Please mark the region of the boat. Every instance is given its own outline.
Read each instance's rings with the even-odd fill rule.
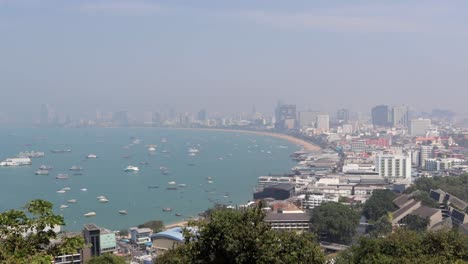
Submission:
[[[169,151],[167,150],[162,150],[161,153],[169,153]]]
[[[75,165],[69,168],[70,171],[80,171],[84,169],[80,166],[77,166]]]
[[[70,153],[71,151],[71,149],[55,149],[50,151],[52,152],[50,153]]]
[[[21,152],[16,156],[20,158],[26,158],[24,157],[31,158],[35,158],[44,157],[45,155],[45,153],[44,152],[28,151],[24,151],[26,152]]]
[[[67,179],[70,177],[66,174],[58,174],[56,177],[56,179]]]
[[[208,180],[212,180],[212,177],[208,176],[206,179]]]
[[[71,188],[69,187],[65,187],[63,188],[62,189],[62,190],[67,191],[71,190]]]
[[[125,210],[121,210],[117,212],[122,215],[126,215],[129,213]]]
[[[177,187],[166,187],[166,190],[177,190]]]
[[[70,203],[77,203],[77,200],[75,199],[71,199],[66,202]]]
[[[53,167],[45,165],[41,165],[39,168],[39,170],[45,170],[49,171],[53,169]]]
[[[62,189],[55,192],[62,194],[66,192],[66,191]]]
[[[84,192],[87,191],[87,188],[83,188],[79,190],[82,191]]]
[[[190,153],[197,153],[200,151],[198,149],[194,148],[189,148],[188,151]]]
[[[73,175],[78,175],[76,176],[83,175],[83,173],[77,172],[78,173],[73,173]]]
[[[163,208],[162,211],[167,212],[172,211],[172,208],[166,207],[168,208]]]
[[[151,152],[155,152],[156,151],[156,147],[158,146],[155,145],[149,145],[148,147],[148,151]]]
[[[187,187],[187,184],[178,184],[179,187]]]
[[[171,181],[169,182],[168,183],[168,184],[173,185],[177,184],[176,183],[175,181]]]
[[[39,175],[49,175],[49,171],[47,170],[38,170],[34,172],[36,173],[34,174]]]
[[[167,139],[164,138],[160,141],[163,143],[167,143]]]
[[[171,171],[167,170],[160,172],[164,175],[168,175],[172,174]]]
[[[208,183],[211,184],[214,182],[211,180],[209,180]]]
[[[196,156],[196,153],[189,153],[189,156]]]
[[[134,172],[139,171],[139,168],[135,166],[127,166],[125,169],[126,172]]]
[[[183,215],[179,213],[176,213],[175,216],[179,216],[178,217]]]
[[[87,159],[94,159],[98,157],[96,154],[89,154],[87,157]]]
[[[162,171],[164,171],[168,170],[168,168],[163,166],[162,165],[159,169]]]
[[[31,165],[32,163],[30,158],[26,157],[22,158],[9,158],[1,162],[0,161],[0,166],[18,166]]]
[[[104,203],[106,203],[110,201],[106,198],[101,198],[100,200],[99,198],[99,202]]]
[[[148,186],[148,188],[153,189],[159,188],[159,186]]]
[[[86,217],[91,217],[96,216],[96,213],[94,212],[89,212],[83,215]]]
[[[66,205],[60,205],[60,209],[64,209],[69,207]]]
[[[106,199],[106,197],[104,196],[97,196],[99,197],[95,197],[100,200],[101,199]]]

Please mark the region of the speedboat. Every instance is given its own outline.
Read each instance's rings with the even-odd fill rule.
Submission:
[[[65,187],[63,188],[62,189],[62,190],[67,191],[71,190],[71,188],[69,187]]]
[[[84,192],[87,191],[87,188],[81,188],[83,189],[79,189]]]
[[[104,196],[99,196],[95,198],[99,199],[98,200],[102,199],[106,199],[106,197]]]
[[[55,192],[62,194],[66,192],[66,191],[62,189]]]
[[[71,199],[66,202],[70,203],[77,203],[77,200],[75,199]]]
[[[118,212],[118,213],[124,215],[128,214],[129,213],[125,210],[121,210],[119,211]]]
[[[175,181],[171,181],[169,182],[168,183],[168,184],[173,185],[177,184],[176,183]]]
[[[81,171],[83,168],[81,166],[77,166],[75,165],[71,167],[68,169],[71,171]]]
[[[49,175],[49,171],[47,170],[40,170],[42,169],[35,171],[35,174],[38,175]]]
[[[148,151],[151,152],[155,152],[156,151],[156,147],[158,146],[155,145],[149,145],[148,147]]]
[[[135,166],[127,166],[125,169],[126,172],[134,172],[139,171],[139,168]]]
[[[110,201],[106,198],[101,198],[100,200],[99,198],[99,202],[104,203],[106,203]]]
[[[96,216],[96,213],[94,212],[89,212],[83,215],[86,217],[89,217]]]
[[[87,157],[87,159],[94,159],[98,157],[96,154],[89,154]]]
[[[66,205],[60,205],[60,209],[64,209],[69,207]]]

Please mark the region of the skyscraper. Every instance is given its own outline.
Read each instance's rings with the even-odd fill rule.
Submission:
[[[405,128],[408,127],[409,114],[408,113],[408,107],[406,106],[396,106],[392,108],[393,123],[393,127]]]
[[[206,121],[206,111],[207,110],[203,109],[199,111],[197,115],[197,120],[202,121]]]
[[[319,114],[318,116],[317,114],[316,128],[324,131],[328,131],[329,129],[329,115],[325,114]]]
[[[372,118],[372,122],[374,126],[378,126],[385,127],[391,126],[391,120],[392,122],[391,113],[387,105],[379,105],[374,107],[373,107],[371,111]]]
[[[342,122],[348,122],[349,118],[349,110],[347,109],[339,109],[337,112],[337,120]]]
[[[291,129],[295,128],[296,124],[296,106],[294,105],[284,105],[278,104],[277,109],[276,107],[275,113],[276,119],[275,128],[280,130]]]

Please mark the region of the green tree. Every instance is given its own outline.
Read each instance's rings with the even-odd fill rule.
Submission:
[[[390,219],[388,215],[385,215],[380,218],[372,225],[370,233],[369,233],[371,237],[377,238],[379,237],[383,237],[391,233],[392,231],[392,225]]]
[[[103,255],[91,258],[88,262],[87,260],[87,264],[124,264],[126,263],[125,258],[121,257],[111,254],[105,254]]]
[[[468,260],[468,236],[464,236],[455,231],[424,232],[420,233],[405,229],[398,229],[396,232],[384,238],[361,238],[359,244],[352,247],[339,255],[336,260],[336,264],[348,264],[393,263],[427,263],[431,264],[448,263],[466,263]]]
[[[185,244],[178,247],[157,258],[155,263],[167,263],[171,264],[186,263],[289,263],[324,263],[324,257],[312,234],[297,234],[289,232],[279,232],[272,230],[268,224],[263,221],[264,214],[258,206],[254,209],[233,210],[229,209],[222,209],[213,211],[209,219],[192,222],[191,224],[197,227],[198,233],[190,235],[187,231]]]
[[[155,233],[162,231],[164,225],[162,221],[154,220],[153,221],[149,221],[143,224],[138,225],[138,228],[149,228]]]
[[[392,203],[395,198],[395,194],[389,190],[375,190],[372,195],[365,203],[363,209],[363,214],[366,218],[370,220],[377,221],[381,217],[397,209],[397,207]]]
[[[311,228],[318,236],[324,238],[322,240],[339,243],[350,243],[359,223],[359,214],[348,206],[334,202],[330,202],[314,208],[311,212]]]
[[[414,199],[421,202],[422,205],[434,208],[439,208],[439,205],[437,201],[431,198],[430,197],[428,192],[422,191],[416,191],[413,195],[413,199]]]
[[[420,232],[422,231],[426,231],[427,227],[428,226],[430,221],[429,220],[428,218],[423,218],[419,216],[415,215],[407,215],[405,221],[406,226],[405,227],[411,230]]]
[[[53,213],[53,207],[52,203],[42,200],[33,200],[26,204],[23,210],[10,210],[0,213],[0,263],[51,263],[53,257],[58,255],[75,253],[84,246],[84,240],[81,236],[73,237],[66,237],[59,243],[55,244],[51,244],[51,240],[56,239],[58,235],[50,228],[59,225],[65,225],[64,220],[62,216]]]

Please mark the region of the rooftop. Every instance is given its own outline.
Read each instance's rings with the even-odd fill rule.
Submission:
[[[288,221],[299,221],[301,222],[310,220],[310,215],[307,213],[269,213],[265,216],[264,221],[269,222]]]

